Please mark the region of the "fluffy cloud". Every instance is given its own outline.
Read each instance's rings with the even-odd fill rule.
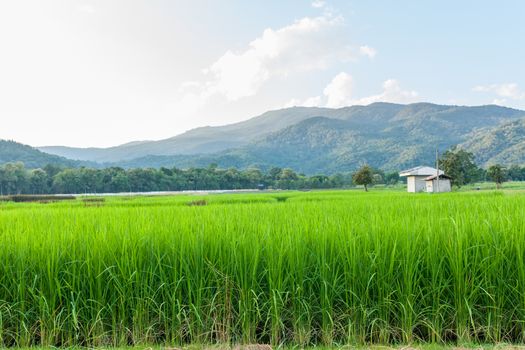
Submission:
[[[384,90],[379,94],[366,97],[355,100],[352,104],[361,105],[367,105],[376,102],[408,103],[411,103],[416,101],[418,97],[418,92],[411,90],[403,90],[400,85],[398,81],[394,79],[389,79],[384,82],[382,86]]]
[[[185,83],[181,85],[182,99],[199,101],[203,105],[211,96],[220,96],[225,97],[227,101],[236,101],[242,98],[255,95],[264,84],[269,80],[276,77],[286,77],[294,74],[327,69],[336,63],[347,62],[354,59],[361,54],[371,58],[375,55],[375,50],[367,46],[362,46],[358,49],[347,44],[347,38],[341,31],[344,26],[344,19],[339,16],[326,12],[318,17],[306,17],[284,27],[277,29],[268,28],[257,38],[249,43],[246,49],[239,51],[228,51],[207,68],[203,70],[203,79]],[[312,105],[319,102],[321,97],[316,97],[303,101],[291,100],[298,103]],[[324,1],[314,1],[313,6],[324,7]],[[183,97],[188,93],[191,98]]]
[[[326,105],[328,107],[335,108],[344,106],[352,104],[353,84],[353,80],[352,76],[344,72],[341,72],[335,76],[329,84],[324,89],[323,93],[327,100]]]
[[[480,85],[473,88],[473,91],[478,92],[485,92],[494,94],[498,96],[498,98],[494,99],[492,103],[501,105],[507,103],[508,99],[515,100],[525,100],[525,91],[520,90],[519,86],[515,83],[501,83],[503,84]]]
[[[349,73],[341,72],[335,76],[323,91],[323,96],[311,97],[305,100],[293,99],[286,104],[285,107],[296,106],[324,106],[332,108],[337,108],[354,105],[367,105],[376,102],[409,103],[415,102],[418,97],[418,92],[410,90],[403,90],[397,80],[393,79],[386,80],[382,86],[384,90],[380,93],[375,95],[359,98],[354,98],[354,79]]]
[[[359,51],[360,54],[368,57],[372,59],[373,58],[376,56],[377,52],[374,48],[364,45],[365,46],[360,46]]]
[[[294,73],[315,70],[324,69],[334,62],[344,62],[350,60],[354,55],[353,50],[341,40],[345,38],[336,32],[343,24],[343,19],[337,16],[323,15],[315,18],[307,17],[296,21],[288,26],[275,30],[270,28],[265,30],[261,36],[250,42],[247,49],[239,52],[228,51],[208,68],[204,70],[206,81],[202,82],[200,87],[204,95],[221,94],[231,101],[235,101],[241,98],[254,95],[265,82],[276,76],[286,76]]]
[[[315,0],[311,3],[312,7],[317,8],[321,8],[325,6],[326,4],[326,2],[322,0]]]

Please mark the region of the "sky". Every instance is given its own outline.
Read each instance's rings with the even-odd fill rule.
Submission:
[[[234,0],[142,0],[0,0],[0,139],[9,139],[35,146],[53,145],[109,147],[132,141],[165,139],[199,126],[228,124],[248,119],[266,111],[293,106],[319,106],[336,108],[382,101],[400,103],[425,102],[460,105],[496,104],[525,110],[525,1],[453,0],[430,1],[274,0],[256,1]]]

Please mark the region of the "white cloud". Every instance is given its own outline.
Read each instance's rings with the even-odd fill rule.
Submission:
[[[499,99],[497,98],[493,100],[492,101],[491,103],[493,104],[502,106],[506,104],[507,100],[505,99]]]
[[[305,100],[303,104],[303,106],[310,107],[320,106],[321,104],[321,96],[314,96],[316,97],[311,97]]]
[[[230,100],[234,101],[244,97],[254,95],[262,84],[269,79],[270,72],[258,55],[257,51],[253,49],[239,55],[229,51],[213,64],[209,70],[215,79],[208,82],[212,92],[217,92],[225,95]]]
[[[472,91],[479,92],[493,93],[499,97],[492,101],[493,104],[504,105],[509,99],[514,100],[525,100],[525,91],[520,90],[518,84],[514,83],[504,83],[500,84],[480,85],[474,87]]]
[[[366,45],[362,46],[360,46],[359,51],[360,54],[368,57],[372,59],[373,58],[376,56],[377,52],[377,50],[373,48]]]
[[[326,106],[331,108],[335,108],[344,106],[352,104],[353,84],[353,80],[352,76],[344,72],[341,72],[335,76],[332,80],[325,88],[323,92],[327,99]]]
[[[411,90],[403,90],[400,85],[398,81],[394,79],[388,79],[383,84],[383,91],[379,94],[366,97],[355,100],[352,104],[359,105],[367,105],[376,102],[406,103],[411,103],[416,101],[418,97],[418,92]]]
[[[269,80],[276,77],[286,77],[293,74],[326,69],[338,62],[347,62],[355,58],[358,54],[355,48],[350,47],[345,36],[340,32],[344,25],[344,18],[326,13],[317,17],[306,17],[284,27],[277,29],[268,28],[257,38],[249,43],[246,49],[239,51],[228,51],[202,72],[204,76],[202,80],[183,83],[180,91],[185,94],[187,88],[192,96],[198,91],[201,96],[199,100],[201,104],[205,104],[207,99],[215,95],[223,96],[229,101],[236,101],[242,98],[255,95],[263,85]],[[309,104],[315,103],[311,100]]]
[[[272,79],[283,78],[303,73],[328,69],[339,63],[354,61],[361,55],[372,59],[378,52],[368,45],[351,46],[344,30],[344,18],[328,10],[325,0],[313,0],[312,7],[323,8],[323,14],[316,17],[305,17],[279,29],[268,28],[258,37],[253,40],[242,50],[229,50],[208,67],[202,70],[202,79],[181,84],[179,94],[181,104],[196,112],[210,103],[212,99],[222,98],[226,102],[234,102],[244,98],[256,95],[263,86]],[[352,77],[342,72],[325,89],[324,94],[302,99],[291,99],[284,106],[340,106],[348,104],[352,95]],[[197,105],[190,108],[191,103]]]
[[[312,7],[317,8],[321,8],[325,6],[326,4],[326,2],[322,0],[315,0],[311,3]]]
[[[393,79],[386,80],[382,85],[383,91],[378,94],[360,98],[354,97],[355,86],[353,77],[349,74],[345,72],[339,72],[330,82],[323,91],[323,96],[311,97],[305,100],[293,99],[286,103],[284,107],[299,106],[325,106],[331,108],[337,108],[354,105],[367,105],[376,102],[409,103],[415,102],[418,97],[418,92],[411,90],[403,90],[397,80]]]

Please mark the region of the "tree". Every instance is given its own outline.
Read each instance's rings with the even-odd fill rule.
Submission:
[[[363,165],[358,171],[353,174],[352,178],[354,183],[358,185],[363,185],[366,192],[367,190],[368,192],[368,185],[372,184],[374,179],[373,174],[374,176],[373,171],[371,167],[367,165]]]
[[[507,178],[514,181],[525,181],[525,167],[521,167],[517,165],[513,165],[506,171],[507,175]]]
[[[497,164],[489,167],[487,174],[490,179],[495,182],[498,189],[501,188],[502,183],[506,181],[507,176],[506,171],[501,165]]]
[[[458,149],[455,145],[452,149],[445,151],[439,160],[439,167],[448,175],[452,178],[452,184],[460,187],[464,185],[480,179],[482,171],[475,163],[473,154],[462,149]]]
[[[80,177],[78,171],[75,169],[66,169],[56,174],[53,178],[53,189],[55,193],[71,194],[78,193],[82,193],[84,186],[82,185]]]
[[[246,180],[248,186],[255,188],[260,184],[263,184],[264,181],[263,174],[260,169],[253,167],[251,167],[244,171],[244,176]]]
[[[271,168],[268,174],[270,179],[273,180],[278,180],[280,175],[282,171],[282,169],[278,167]]]
[[[383,184],[384,182],[383,176],[382,175],[378,173],[374,173],[373,176],[373,183],[376,184]]]
[[[130,192],[131,190],[130,183],[129,185],[129,180],[125,172],[119,172],[114,175],[111,179],[111,188],[112,192]]]
[[[390,172],[386,174],[385,175],[384,180],[386,184],[390,185],[394,185],[396,184],[400,181],[400,177],[398,172],[397,171],[395,172]]]
[[[27,189],[29,187],[28,176],[23,163],[18,162],[16,163],[8,163],[0,167],[0,195],[11,194],[17,194],[24,193]]]
[[[30,172],[28,180],[29,182],[29,191],[33,194],[44,194],[48,192],[48,177],[47,173],[43,170],[39,168],[40,169],[35,169]]]
[[[277,183],[276,183],[279,188],[284,189],[292,189],[296,188],[297,182],[299,178],[297,174],[291,169],[289,168],[284,168],[280,173]]]

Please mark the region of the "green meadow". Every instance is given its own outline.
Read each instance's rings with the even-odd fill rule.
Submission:
[[[475,191],[432,195],[383,190],[368,192],[348,191],[259,193],[198,196],[87,198],[61,202],[27,203],[0,202],[0,346],[122,346],[267,343],[289,347],[424,344],[522,343],[525,339],[525,195],[519,191]]]

